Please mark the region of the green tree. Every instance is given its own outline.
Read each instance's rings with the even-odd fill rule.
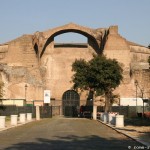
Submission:
[[[76,72],[75,73],[73,77],[73,80],[71,80],[75,83],[74,84],[73,88],[77,90],[79,88],[82,90],[86,90],[89,85],[87,81],[87,75],[89,68],[89,64],[83,59],[79,59],[81,60],[75,60],[75,61],[72,65],[72,71]]]
[[[113,90],[120,85],[121,80],[123,79],[122,72],[123,71],[121,67],[118,62],[114,59],[108,59],[104,56],[94,56],[91,60],[87,62],[84,60],[83,59],[77,60],[72,64],[72,70],[76,73],[73,75],[74,89],[88,90],[86,89],[88,89],[94,93],[98,96],[99,95],[105,94],[105,112],[107,112],[110,110],[112,95],[113,97]]]

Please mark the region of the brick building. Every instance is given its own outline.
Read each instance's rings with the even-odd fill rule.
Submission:
[[[135,98],[136,92],[135,80],[137,80],[140,88],[144,89],[144,97],[150,97],[150,74],[149,65],[147,61],[150,55],[150,50],[146,47],[129,41],[122,37],[118,32],[118,26],[111,26],[108,28],[103,28],[93,29],[86,27],[81,26],[73,23],[69,23],[69,24],[51,29],[46,31],[41,32],[37,32],[33,34],[29,35],[24,35],[4,44],[0,44],[0,78],[4,83],[5,94],[4,97],[6,99],[26,99],[27,103],[33,101],[38,104],[42,105],[43,101],[43,90],[51,90],[52,105],[63,105],[62,99],[67,99],[68,93],[72,94],[71,91],[73,83],[71,83],[71,78],[73,74],[71,66],[75,59],[83,58],[86,60],[91,60],[93,53],[99,55],[104,54],[108,57],[117,59],[122,65],[124,71],[123,72],[124,79],[122,83],[114,92],[119,94],[121,99],[124,98]],[[72,43],[64,44],[57,44],[53,41],[55,37],[68,32],[72,32],[80,34],[87,37],[87,44],[70,44]],[[80,98],[80,105],[85,104],[87,97],[87,92],[83,92],[78,94],[74,92],[74,96]],[[137,96],[140,97],[141,95],[140,89],[138,89]],[[97,103],[100,99],[100,97],[96,98]]]

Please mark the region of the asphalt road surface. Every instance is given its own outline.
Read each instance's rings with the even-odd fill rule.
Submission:
[[[4,131],[0,132],[0,149],[5,150],[125,150],[134,149],[140,146],[140,144],[125,136],[108,127],[97,121],[87,119],[83,119],[67,118],[58,117],[56,118],[48,119],[44,119],[40,121],[38,121],[32,122],[22,126],[17,127]]]

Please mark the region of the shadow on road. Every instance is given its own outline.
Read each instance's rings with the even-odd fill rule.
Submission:
[[[75,135],[70,135],[66,137],[59,137],[61,136],[53,137],[53,140],[41,138],[36,139],[36,141],[34,142],[24,142],[18,143],[9,147],[3,149],[6,150],[111,150],[123,150],[134,149],[134,146],[140,146],[140,144],[130,139],[122,139],[118,140],[113,138],[106,139],[98,136],[93,135],[84,137],[74,136]]]

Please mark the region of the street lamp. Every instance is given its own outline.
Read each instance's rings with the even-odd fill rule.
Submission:
[[[141,89],[141,95],[143,103],[143,117],[144,115],[144,98],[143,100],[144,89]]]
[[[25,84],[25,101],[26,103],[27,94],[27,90],[28,86],[29,85]]]
[[[139,81],[135,80],[136,92],[136,114],[137,112],[137,90],[138,82]]]

